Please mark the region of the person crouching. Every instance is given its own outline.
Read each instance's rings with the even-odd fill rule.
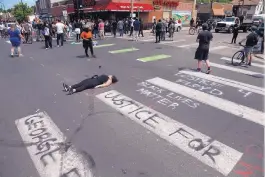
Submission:
[[[91,29],[87,27],[86,26],[83,30],[83,32],[82,32],[80,37],[83,39],[83,47],[85,50],[86,57],[89,57],[88,53],[88,49],[89,47],[92,57],[96,58],[94,57],[96,57],[94,54],[93,48],[92,33]]]

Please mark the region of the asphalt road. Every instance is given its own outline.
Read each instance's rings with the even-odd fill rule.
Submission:
[[[264,170],[263,164],[264,152],[264,114],[263,61],[254,61],[251,67],[232,67],[227,60],[221,58],[228,55],[221,55],[211,51],[210,56],[213,71],[211,75],[194,72],[196,65],[194,58],[195,47],[179,47],[162,44],[156,44],[147,37],[135,42],[117,38],[108,37],[104,40],[98,42],[98,48],[95,48],[96,59],[84,57],[82,45],[73,43],[69,40],[63,47],[44,50],[44,43],[35,43],[31,45],[23,45],[23,58],[9,58],[10,46],[4,39],[0,40],[0,71],[1,89],[0,98],[1,102],[0,135],[0,177],[75,177],[79,176],[114,177],[256,177],[262,177]],[[74,84],[96,74],[109,74],[116,75],[119,80],[117,84],[101,89],[89,90],[69,96],[62,89],[62,83]],[[226,41],[221,34],[216,34],[214,43]],[[194,40],[195,36],[191,37],[186,36],[180,45],[188,45],[188,39]],[[181,32],[177,38],[181,40],[185,32]],[[221,51],[230,51],[230,47],[226,49]]]

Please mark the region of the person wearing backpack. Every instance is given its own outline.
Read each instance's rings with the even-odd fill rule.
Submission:
[[[52,25],[47,23],[46,22],[44,29],[45,46],[46,49],[51,48],[52,48]]]
[[[258,40],[258,34],[256,32],[257,28],[256,26],[252,26],[251,29],[252,32],[245,38],[247,39],[243,39],[240,43],[239,41],[240,46],[242,42],[245,41],[246,41],[246,44],[244,49],[245,53],[245,57],[247,57],[247,63],[250,67],[251,66],[252,56],[251,57],[253,49],[256,44],[257,46]]]

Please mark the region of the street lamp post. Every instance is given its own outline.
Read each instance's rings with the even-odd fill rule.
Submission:
[[[134,6],[133,8],[134,3],[133,5],[133,0],[131,0],[131,18],[133,18],[133,10]]]

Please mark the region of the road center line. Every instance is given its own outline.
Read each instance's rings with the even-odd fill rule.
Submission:
[[[228,46],[217,46],[215,47],[210,47],[209,51],[211,51],[223,49],[228,48]]]
[[[136,59],[139,61],[146,62],[158,60],[169,58],[172,56],[169,55],[162,54],[160,55],[155,55],[142,58]]]
[[[240,159],[242,157],[242,153],[197,131],[185,125],[162,114],[120,93],[114,90],[110,90],[112,91],[105,92],[98,95],[96,97],[122,114],[146,128],[179,148],[185,152],[196,158],[196,159],[213,168],[221,173],[226,176],[228,175]]]
[[[139,49],[131,47],[132,48],[119,49],[120,50],[109,51],[109,53],[116,54],[130,52],[139,50]]]
[[[176,47],[185,48],[189,47],[200,44],[198,43],[190,43],[192,44],[182,45]]]
[[[94,177],[94,176],[91,164],[91,159],[89,159],[83,154],[77,151],[73,145],[66,144],[66,138],[57,126],[45,112],[41,112],[16,120],[15,122],[19,132],[24,142],[28,142],[25,145],[34,164],[37,170],[41,177],[60,177],[81,176]],[[23,159],[21,159],[21,163],[23,163]]]
[[[265,115],[263,112],[232,102],[203,92],[184,86],[164,79],[157,77],[152,79],[146,80],[149,82],[160,87],[185,96],[194,100],[196,100],[205,104],[216,108],[224,111],[253,122],[259,124],[263,126],[265,126]]]
[[[184,39],[179,39],[181,40],[171,41],[165,41],[167,42],[162,41],[161,44],[175,43],[180,42],[187,41]]]

